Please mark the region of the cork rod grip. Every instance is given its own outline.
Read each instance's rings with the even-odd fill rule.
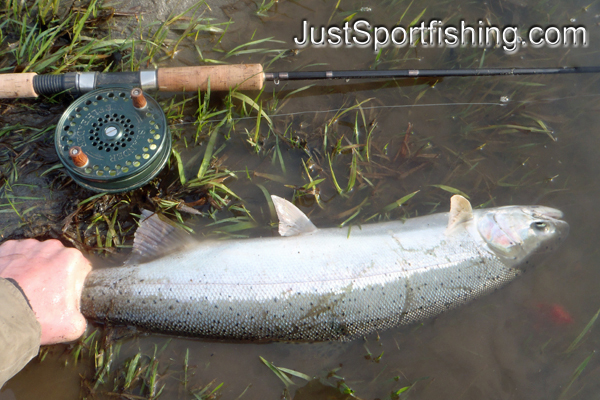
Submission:
[[[37,75],[36,73],[13,73],[9,74],[0,74],[0,98],[15,98],[38,97],[38,96],[33,87],[33,77]]]
[[[201,66],[193,67],[159,68],[157,72],[158,89],[161,91],[188,91],[207,90],[210,78],[210,91],[227,91],[236,87],[240,90],[259,90],[263,87],[264,79],[264,75],[262,65],[258,64],[243,64],[237,65]]]

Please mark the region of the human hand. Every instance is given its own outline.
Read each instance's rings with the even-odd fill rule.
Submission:
[[[78,250],[71,248],[66,248],[57,240],[49,240],[42,242],[32,239],[18,241],[7,241],[0,246],[0,278],[14,278],[26,295],[42,329],[41,344],[53,344],[71,341],[77,339],[84,333],[86,326],[86,320],[80,312],[80,298],[85,278],[91,269],[90,263]]]

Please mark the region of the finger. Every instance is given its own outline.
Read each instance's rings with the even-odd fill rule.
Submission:
[[[22,254],[39,244],[40,242],[34,239],[27,239],[23,240],[9,240],[0,245],[0,256],[9,256],[15,254]]]
[[[64,312],[59,319],[47,320],[44,318],[39,319],[42,328],[41,345],[45,345],[69,342],[77,339],[83,335],[87,326],[87,322],[83,315],[77,311],[78,312]]]
[[[26,239],[24,240],[13,240],[5,242],[0,248],[0,259],[4,259],[5,263],[8,260],[20,258],[36,258],[51,259],[56,256],[56,254],[65,248],[59,240],[51,239],[41,242],[35,239]]]
[[[58,256],[64,268],[61,272],[65,274],[65,289],[64,294],[67,307],[72,307],[74,311],[79,312],[81,295],[86,277],[92,268],[90,262],[84,257],[80,251],[72,248],[65,248]]]
[[[24,240],[9,240],[0,245],[0,276],[7,277],[11,277],[5,274],[9,273],[11,265],[15,265],[21,263],[31,257],[31,253],[35,251],[35,247],[40,245],[40,242],[34,239],[28,239]]]
[[[66,249],[60,241],[55,239],[50,239],[44,241],[40,243],[31,243],[31,249],[32,253],[31,255],[37,258],[44,258],[50,260],[57,256]],[[30,245],[30,243],[27,244]]]

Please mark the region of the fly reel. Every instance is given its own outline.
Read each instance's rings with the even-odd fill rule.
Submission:
[[[171,149],[171,136],[164,113],[158,103],[138,88],[109,87],[92,91],[82,96],[69,106],[60,119],[55,132],[55,146],[60,159],[71,178],[80,185],[93,191],[112,193],[124,192],[141,187],[155,177],[165,165],[169,157]]]

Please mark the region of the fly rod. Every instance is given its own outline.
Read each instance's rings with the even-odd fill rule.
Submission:
[[[469,69],[435,69],[318,71],[264,72],[261,64],[241,64],[235,65],[204,66],[163,68],[133,72],[102,73],[96,72],[74,72],[52,75],[40,75],[33,73],[0,74],[0,98],[19,98],[36,97],[40,95],[53,95],[67,90],[76,96],[99,88],[119,86],[139,87],[145,90],[154,90],[172,92],[207,90],[210,84],[211,91],[227,91],[234,88],[241,90],[261,90],[265,82],[271,81],[278,85],[281,81],[302,80],[353,79],[378,79],[471,76],[533,75],[584,73],[600,73],[600,66],[547,68],[491,68]]]

